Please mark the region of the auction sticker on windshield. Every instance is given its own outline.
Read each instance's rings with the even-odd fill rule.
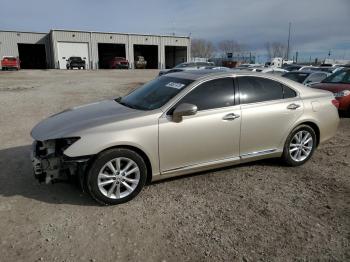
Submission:
[[[185,85],[181,83],[169,82],[169,83],[165,85],[168,87],[179,89],[183,88]]]

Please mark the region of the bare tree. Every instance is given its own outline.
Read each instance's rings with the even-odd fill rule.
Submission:
[[[232,53],[233,57],[234,56],[241,52],[245,49],[245,45],[241,44],[234,40],[224,40],[218,43],[218,49],[222,54],[223,58],[224,57],[229,53]]]
[[[191,43],[191,53],[192,57],[199,57],[206,58],[210,58],[212,57],[215,50],[214,46],[211,41],[206,40],[202,39],[193,39]]]
[[[266,48],[268,58],[270,59],[274,57],[279,57],[286,58],[287,56],[287,49],[288,49],[286,45],[280,42],[271,42],[273,43],[267,42],[265,46]]]

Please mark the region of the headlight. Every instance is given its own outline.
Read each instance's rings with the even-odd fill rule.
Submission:
[[[344,90],[339,92],[338,92],[333,95],[336,97],[342,97],[350,95],[350,90]]]

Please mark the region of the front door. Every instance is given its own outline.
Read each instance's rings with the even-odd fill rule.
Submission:
[[[169,171],[198,164],[204,164],[219,160],[233,158],[239,156],[239,147],[241,114],[239,105],[235,105],[233,78],[221,78],[205,82],[196,87],[184,96],[177,104],[188,103],[196,105],[199,111],[194,115],[183,117],[182,122],[174,122],[170,112],[159,119],[159,148],[160,166],[161,172]]]

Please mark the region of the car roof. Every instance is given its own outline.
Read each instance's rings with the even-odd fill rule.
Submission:
[[[278,76],[269,75],[259,72],[246,71],[240,70],[236,70],[232,69],[228,71],[227,69],[223,70],[223,69],[201,69],[197,70],[189,70],[178,72],[176,72],[169,74],[163,76],[167,77],[171,77],[187,79],[192,80],[199,80],[212,77],[219,77],[246,76],[255,76],[269,78],[275,78],[282,79],[286,79]]]
[[[314,96],[318,89],[312,89],[294,81],[276,74],[270,74],[258,72],[244,71],[235,70],[227,71],[207,69],[201,70],[191,70],[178,72],[164,75],[160,77],[172,77],[192,80],[196,81],[205,80],[209,80],[212,78],[246,76],[254,76],[258,77],[265,78],[277,81],[291,87],[295,90],[302,93],[302,97]],[[326,92],[323,91],[323,93],[328,93]]]

